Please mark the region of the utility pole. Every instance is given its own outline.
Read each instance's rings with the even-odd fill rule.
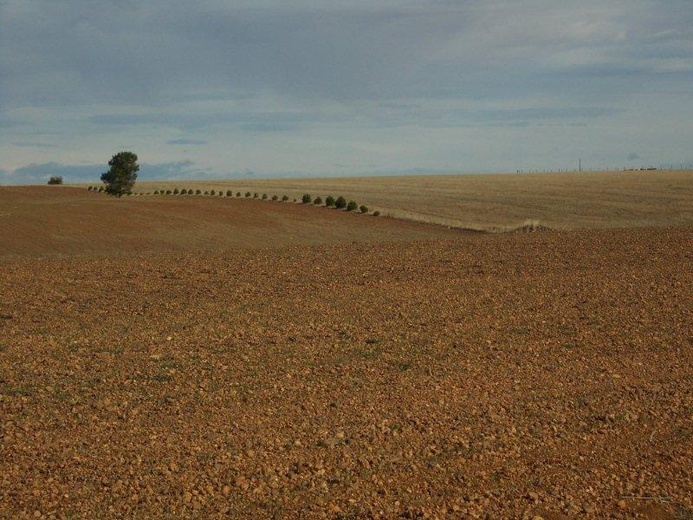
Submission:
[[[580,157],[579,162],[579,172],[582,172],[581,159]]]

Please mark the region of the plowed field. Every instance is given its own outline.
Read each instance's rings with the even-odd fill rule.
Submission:
[[[0,222],[15,222],[17,233],[4,226],[0,252],[0,518],[632,518],[693,519],[693,230],[689,227],[501,234],[473,234],[315,208],[249,201],[243,206],[247,224],[219,220],[236,201],[202,199],[212,213],[205,218],[202,206],[165,208],[182,201],[138,197],[109,203],[122,234],[117,241],[93,242],[107,230],[88,216],[103,210],[83,200],[67,211],[85,224],[82,236],[67,220],[46,224],[48,211],[35,192],[24,201],[16,194],[0,210]],[[239,244],[208,239],[235,225]],[[63,249],[48,226],[76,239]],[[263,208],[256,218],[268,219],[266,227],[256,226],[252,208]],[[198,217],[220,227],[192,226]],[[22,221],[32,223],[34,236],[27,237]],[[197,244],[195,229],[207,237]],[[139,235],[139,223],[152,227]]]

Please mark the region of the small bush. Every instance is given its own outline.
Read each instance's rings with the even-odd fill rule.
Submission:
[[[172,192],[170,189],[165,191],[166,195],[171,195],[172,193]]]
[[[251,197],[251,191],[250,193],[249,191],[245,193],[245,197],[247,198]]]
[[[227,190],[226,195],[227,197],[231,197],[233,196],[233,192],[231,190]]]
[[[276,201],[278,200],[278,196],[277,195],[273,195],[272,197],[272,201]]]
[[[181,189],[180,194],[183,195],[187,195],[187,189],[183,188],[185,189]]]
[[[93,189],[92,185],[91,187],[90,185],[87,190],[88,191],[92,191]]]
[[[381,215],[380,211],[378,211],[376,210],[373,214],[373,216],[377,217]]]
[[[346,209],[348,211],[353,211],[357,209],[358,207],[357,203],[354,201],[352,200],[348,202]]]
[[[224,194],[222,190],[221,189],[218,193],[218,196],[223,196]]]
[[[202,193],[203,192],[199,189],[197,189],[195,193],[197,195],[201,195]]]
[[[289,198],[287,195],[283,195],[281,200],[283,201],[281,202],[286,202],[290,199]]]
[[[175,195],[178,195],[180,193],[178,189],[179,188],[175,188],[173,191],[174,196]]]
[[[347,204],[346,200],[343,196],[339,196],[335,201],[335,207],[338,209],[342,209],[346,208]]]
[[[266,193],[262,195],[262,200],[267,200],[268,197]]]
[[[216,194],[215,190],[211,190],[210,195],[215,196],[213,195],[217,195]]]
[[[312,198],[310,194],[304,194],[302,197],[302,203],[304,204],[308,204],[312,202]]]
[[[239,198],[241,197],[241,193],[240,191],[236,193],[236,197],[240,197]]]
[[[331,207],[335,206],[335,198],[332,196],[330,195],[326,197],[325,202],[326,207]]]
[[[322,198],[318,196],[313,200],[313,204],[318,205],[322,205]]]
[[[51,176],[47,183],[49,185],[59,185],[63,184],[63,177],[61,176]]]
[[[100,186],[98,190],[98,192],[102,192],[104,191],[104,187],[102,186]]]
[[[367,213],[368,213],[368,207],[364,205],[361,205],[359,208],[360,212],[364,214]]]
[[[253,198],[258,198],[259,196],[259,195],[256,191],[253,195]]]

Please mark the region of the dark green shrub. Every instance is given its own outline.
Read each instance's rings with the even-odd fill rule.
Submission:
[[[276,201],[278,200],[278,196],[277,195],[273,195],[272,197],[272,201]]]
[[[233,192],[231,190],[227,190],[226,195],[227,197],[231,197],[233,196]]]
[[[183,188],[185,189],[181,189],[180,194],[183,195],[187,195],[187,189]]]
[[[364,205],[361,205],[359,208],[360,212],[365,214],[366,213],[368,212],[368,207]]]
[[[331,207],[335,206],[335,198],[332,196],[330,195],[326,197],[325,202],[326,207]]]
[[[373,216],[377,217],[380,216],[381,213],[379,213],[381,212],[376,210],[373,214]]]
[[[241,193],[240,191],[236,193],[236,197],[240,197],[239,198],[241,197]]]
[[[98,192],[102,192],[104,191],[104,187],[102,186],[100,186],[98,190]]]
[[[197,194],[195,195],[201,195],[202,193],[203,192],[199,189],[197,189],[195,193]]]
[[[312,202],[312,198],[310,194],[304,194],[302,197],[302,203],[304,204],[308,204]]]
[[[171,195],[172,193],[172,192],[170,189],[165,191],[166,195]]]
[[[313,204],[317,205],[321,205],[323,201],[322,202],[322,198],[318,196],[313,200]]]
[[[281,200],[283,201],[281,202],[286,202],[290,199],[289,198],[287,195],[283,195]]]
[[[47,183],[49,185],[59,185],[63,184],[63,177],[61,176],[51,176]]]
[[[346,209],[348,211],[353,211],[357,209],[358,207],[357,203],[354,201],[352,200],[348,202]]]
[[[258,198],[259,196],[259,195],[256,191],[253,195],[253,198]]]
[[[178,189],[179,188],[175,188],[173,191],[174,196],[175,195],[178,195],[180,193]]]
[[[250,193],[249,191],[245,193],[245,197],[247,198],[251,197],[251,191]]]
[[[335,207],[338,209],[342,209],[346,208],[347,204],[346,200],[343,196],[339,196],[335,201]]]
[[[215,190],[211,190],[210,195],[215,196],[216,194]]]
[[[90,185],[87,190],[88,191],[92,191],[93,189],[92,185],[91,187]]]
[[[267,200],[268,197],[266,193],[262,195],[262,200]]]
[[[222,190],[221,189],[218,193],[218,196],[223,196],[224,194]]]

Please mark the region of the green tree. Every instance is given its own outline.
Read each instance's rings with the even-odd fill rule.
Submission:
[[[109,163],[110,169],[101,175],[101,180],[105,185],[105,189],[106,193],[120,197],[124,194],[131,192],[137,178],[137,173],[139,169],[137,162],[138,158],[136,154],[128,151],[123,151],[113,156]]]
[[[51,176],[47,184],[52,185],[59,185],[63,184],[63,177],[61,176]]]
[[[336,199],[335,203],[335,207],[338,209],[342,209],[346,208],[347,204],[347,203],[346,199],[342,196],[340,196]]]

